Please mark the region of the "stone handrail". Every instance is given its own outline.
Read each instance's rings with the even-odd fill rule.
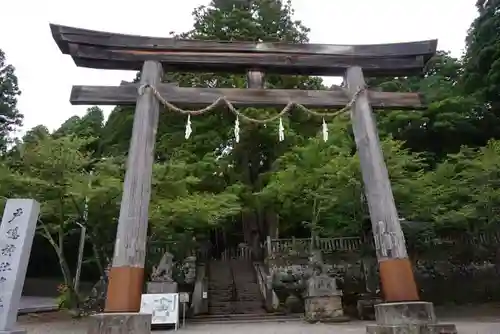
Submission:
[[[191,306],[193,315],[203,314],[208,313],[208,284],[206,274],[206,266],[203,262],[197,265],[196,275],[196,279],[194,288],[192,296],[192,302]]]
[[[256,273],[257,279],[259,286],[259,288],[264,299],[266,300],[267,298],[266,279],[266,276],[264,272],[263,271],[262,264],[258,263],[254,263],[254,268]]]
[[[254,267],[257,278],[258,285],[265,303],[266,311],[271,312],[276,311],[279,307],[279,301],[278,297],[272,288],[270,277],[267,272],[266,268],[264,264],[260,262],[254,262]]]

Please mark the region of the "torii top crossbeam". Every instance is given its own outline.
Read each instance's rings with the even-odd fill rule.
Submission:
[[[165,68],[171,71],[242,72],[252,69],[268,73],[303,75],[343,75],[348,67],[360,66],[367,77],[374,76],[402,76],[419,74],[427,61],[435,54],[438,40],[372,45],[342,45],[275,43],[234,42],[191,40],[184,40],[172,38],[147,37],[95,31],[51,24],[52,35],[63,54],[70,54],[78,66],[101,69],[140,70],[145,60],[153,60],[161,62]]]
[[[366,76],[403,76],[421,73],[425,64],[436,51],[437,40],[403,43],[372,45],[337,45],[208,41],[136,36],[88,30],[51,24],[51,29],[54,39],[62,52],[71,55],[77,66],[101,69],[141,70],[144,62],[150,60],[160,62],[165,71],[216,71],[244,73],[250,70],[270,73],[316,75],[344,75],[347,68],[360,67]],[[284,106],[290,100],[309,108],[336,108],[345,106],[350,99],[344,91],[261,89],[239,89],[185,88],[159,83],[156,88],[167,100],[177,105],[195,107],[206,106],[222,96],[226,97],[237,107],[254,106],[258,107],[275,106]],[[72,104],[124,105],[135,104],[137,96],[137,86],[132,84],[112,87],[102,86],[74,86],[70,98]],[[406,93],[369,91],[370,99],[374,108],[415,110],[422,107],[419,93]]]

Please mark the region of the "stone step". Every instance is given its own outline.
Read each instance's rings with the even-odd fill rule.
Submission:
[[[252,272],[250,273],[239,273],[236,275],[235,276],[235,282],[244,283],[254,283],[256,282],[256,278],[254,273]]]
[[[236,292],[237,296],[260,296],[260,291],[258,290],[253,291],[255,292],[245,292],[238,289],[236,289]]]
[[[209,285],[233,285],[233,281],[232,279],[230,280],[222,279],[218,279],[214,277],[210,277]]]
[[[239,296],[237,297],[240,302],[257,302],[262,304],[263,302],[260,298],[248,296],[245,297]]]
[[[233,297],[232,295],[230,296],[211,296],[213,297],[209,299],[209,303],[218,302],[231,302]]]
[[[231,302],[233,298],[233,296],[213,296],[213,297],[209,299],[211,300],[208,302],[212,303],[216,303],[225,302],[223,303]]]
[[[224,323],[228,324],[249,323],[274,322],[279,322],[298,321],[302,320],[302,314],[292,314],[290,315],[278,313],[270,313],[264,314],[259,313],[255,314],[238,314],[216,315],[209,315],[197,316],[188,320],[191,323]]]
[[[224,295],[232,295],[233,290],[231,289],[208,289],[209,293],[213,296]]]
[[[253,292],[261,290],[257,287],[259,286],[247,286],[241,287],[243,286],[236,286],[236,287],[239,291],[246,292]]]
[[[247,301],[240,305],[229,302],[224,303],[218,303],[211,305],[209,305],[208,309],[210,314],[239,313],[243,314],[248,313],[260,313],[264,314],[266,311],[261,303],[247,304]]]
[[[240,294],[251,294],[249,295],[259,294],[260,292],[260,290],[259,289],[251,290],[244,290],[236,288],[237,293]]]
[[[237,294],[240,295],[260,295],[260,291],[259,289],[253,290],[255,291],[246,290],[236,289]]]
[[[235,300],[237,301],[232,300],[228,301],[224,300],[210,300],[209,302],[209,306],[220,305],[230,304],[234,306],[239,305],[263,305],[262,301],[260,300]]]

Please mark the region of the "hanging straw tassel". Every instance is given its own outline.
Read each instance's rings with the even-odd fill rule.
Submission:
[[[235,124],[234,126],[234,130],[235,142],[238,143],[239,143],[240,139],[240,135],[239,118],[240,117],[236,116]]]
[[[324,142],[327,142],[328,138],[328,128],[324,118],[323,117],[322,126],[322,133]]]
[[[282,119],[280,116],[279,123],[279,140],[280,142],[284,140],[284,129]]]
[[[191,118],[189,113],[188,116],[185,131],[185,139],[189,139],[190,136],[192,132],[191,123]]]

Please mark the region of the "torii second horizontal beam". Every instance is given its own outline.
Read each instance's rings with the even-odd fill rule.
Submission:
[[[335,109],[342,108],[349,102],[349,98],[343,90],[296,90],[274,89],[230,89],[208,88],[191,88],[179,87],[169,84],[160,84],[156,89],[164,99],[179,107],[204,107],[211,104],[221,97],[226,97],[231,103],[237,107],[283,107],[291,101],[309,108],[326,109]],[[127,84],[119,86],[73,86],[70,100],[73,105],[134,105],[137,101],[139,84]],[[369,91],[370,100],[373,107],[379,109],[405,109],[414,110],[423,108],[419,93],[404,93]]]

